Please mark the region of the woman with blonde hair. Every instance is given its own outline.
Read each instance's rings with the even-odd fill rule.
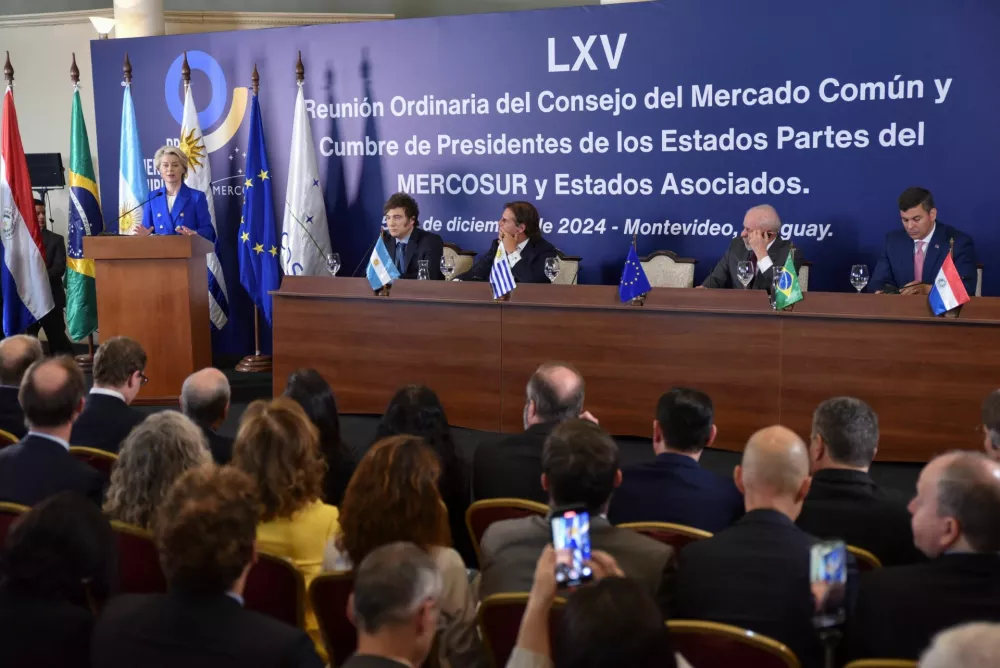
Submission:
[[[451,546],[448,512],[437,489],[442,468],[438,456],[419,436],[399,435],[386,438],[374,444],[359,463],[346,490],[341,507],[341,533],[327,551],[325,566],[327,570],[347,570],[360,563],[372,550],[389,543],[402,541],[414,543],[433,557],[442,576],[444,587],[439,603],[442,622],[437,641],[439,665],[445,668],[468,668],[488,665],[476,628],[476,602],[462,558]]]
[[[158,149],[154,157],[154,163],[163,181],[164,185],[150,193],[150,198],[142,207],[141,225],[133,224],[131,216],[124,216],[121,227],[132,227],[121,231],[124,233],[134,233],[142,236],[179,234],[189,236],[200,235],[210,241],[216,241],[216,235],[209,210],[206,194],[183,183],[190,167],[189,157],[179,148],[167,145]],[[208,159],[206,155],[195,154],[191,157],[198,163]]]
[[[132,430],[123,443],[113,469],[103,509],[110,518],[146,529],[151,530],[159,506],[173,482],[188,470],[212,462],[203,433],[197,426],[181,413],[167,410],[150,415]]]

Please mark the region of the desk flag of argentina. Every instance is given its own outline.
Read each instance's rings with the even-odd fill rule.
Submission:
[[[634,243],[630,245],[619,287],[620,302],[624,303],[651,291],[651,286],[638,258]]]
[[[502,242],[498,242],[493,265],[489,276],[489,280],[495,300],[513,291],[516,287],[516,283],[512,274],[510,264]]]
[[[373,290],[378,290],[390,283],[394,280],[399,278],[400,273],[391,258],[380,231],[379,237],[373,250],[370,259],[367,269],[366,275]]]

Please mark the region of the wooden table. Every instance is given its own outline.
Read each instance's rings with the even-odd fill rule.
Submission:
[[[365,279],[286,277],[274,297],[274,391],[280,394],[289,373],[300,367],[316,367],[332,384],[343,414],[381,414],[396,389],[407,383],[425,383],[438,393],[454,426],[513,433],[521,430],[525,385],[532,371],[543,361],[562,360],[578,366],[586,381],[586,407],[615,435],[650,436],[658,396],[672,386],[692,386],[713,397],[719,431],[717,447],[740,451],[750,434],[764,426],[781,422],[808,439],[813,411],[824,398],[846,394],[864,399],[879,413],[881,432],[878,460],[921,462],[946,449],[980,447],[979,410],[983,398],[1000,384],[1000,298],[978,298],[963,307],[959,318],[932,318],[925,297],[810,292],[791,312],[771,312],[764,292],[680,289],[654,289],[641,308],[618,304],[616,286],[520,285],[507,303],[493,303],[488,284],[400,280],[387,297],[375,297]]]

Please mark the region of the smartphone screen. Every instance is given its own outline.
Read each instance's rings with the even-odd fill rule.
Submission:
[[[847,573],[847,550],[844,541],[823,541],[812,546],[810,560],[810,584],[815,604],[814,627],[825,628],[842,624],[846,617],[845,604]]]
[[[589,514],[585,508],[576,508],[554,509],[551,518],[552,543],[556,554],[555,577],[558,587],[570,587],[579,585],[592,579],[592,571],[588,563],[591,557],[591,550],[589,530]]]

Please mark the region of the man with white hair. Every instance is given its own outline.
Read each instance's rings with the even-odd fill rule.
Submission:
[[[930,647],[923,655],[919,664],[920,668],[994,668],[1000,665],[1000,623],[970,623],[947,630],[936,635]]]
[[[772,206],[764,204],[753,207],[746,212],[741,235],[732,241],[730,246],[700,287],[707,288],[743,289],[738,272],[739,262],[750,262],[751,274],[747,288],[754,289],[770,290],[775,267],[783,267],[792,246],[791,242],[780,238],[781,221],[776,211]],[[796,252],[794,259],[796,273],[800,269],[802,262],[801,253]]]

